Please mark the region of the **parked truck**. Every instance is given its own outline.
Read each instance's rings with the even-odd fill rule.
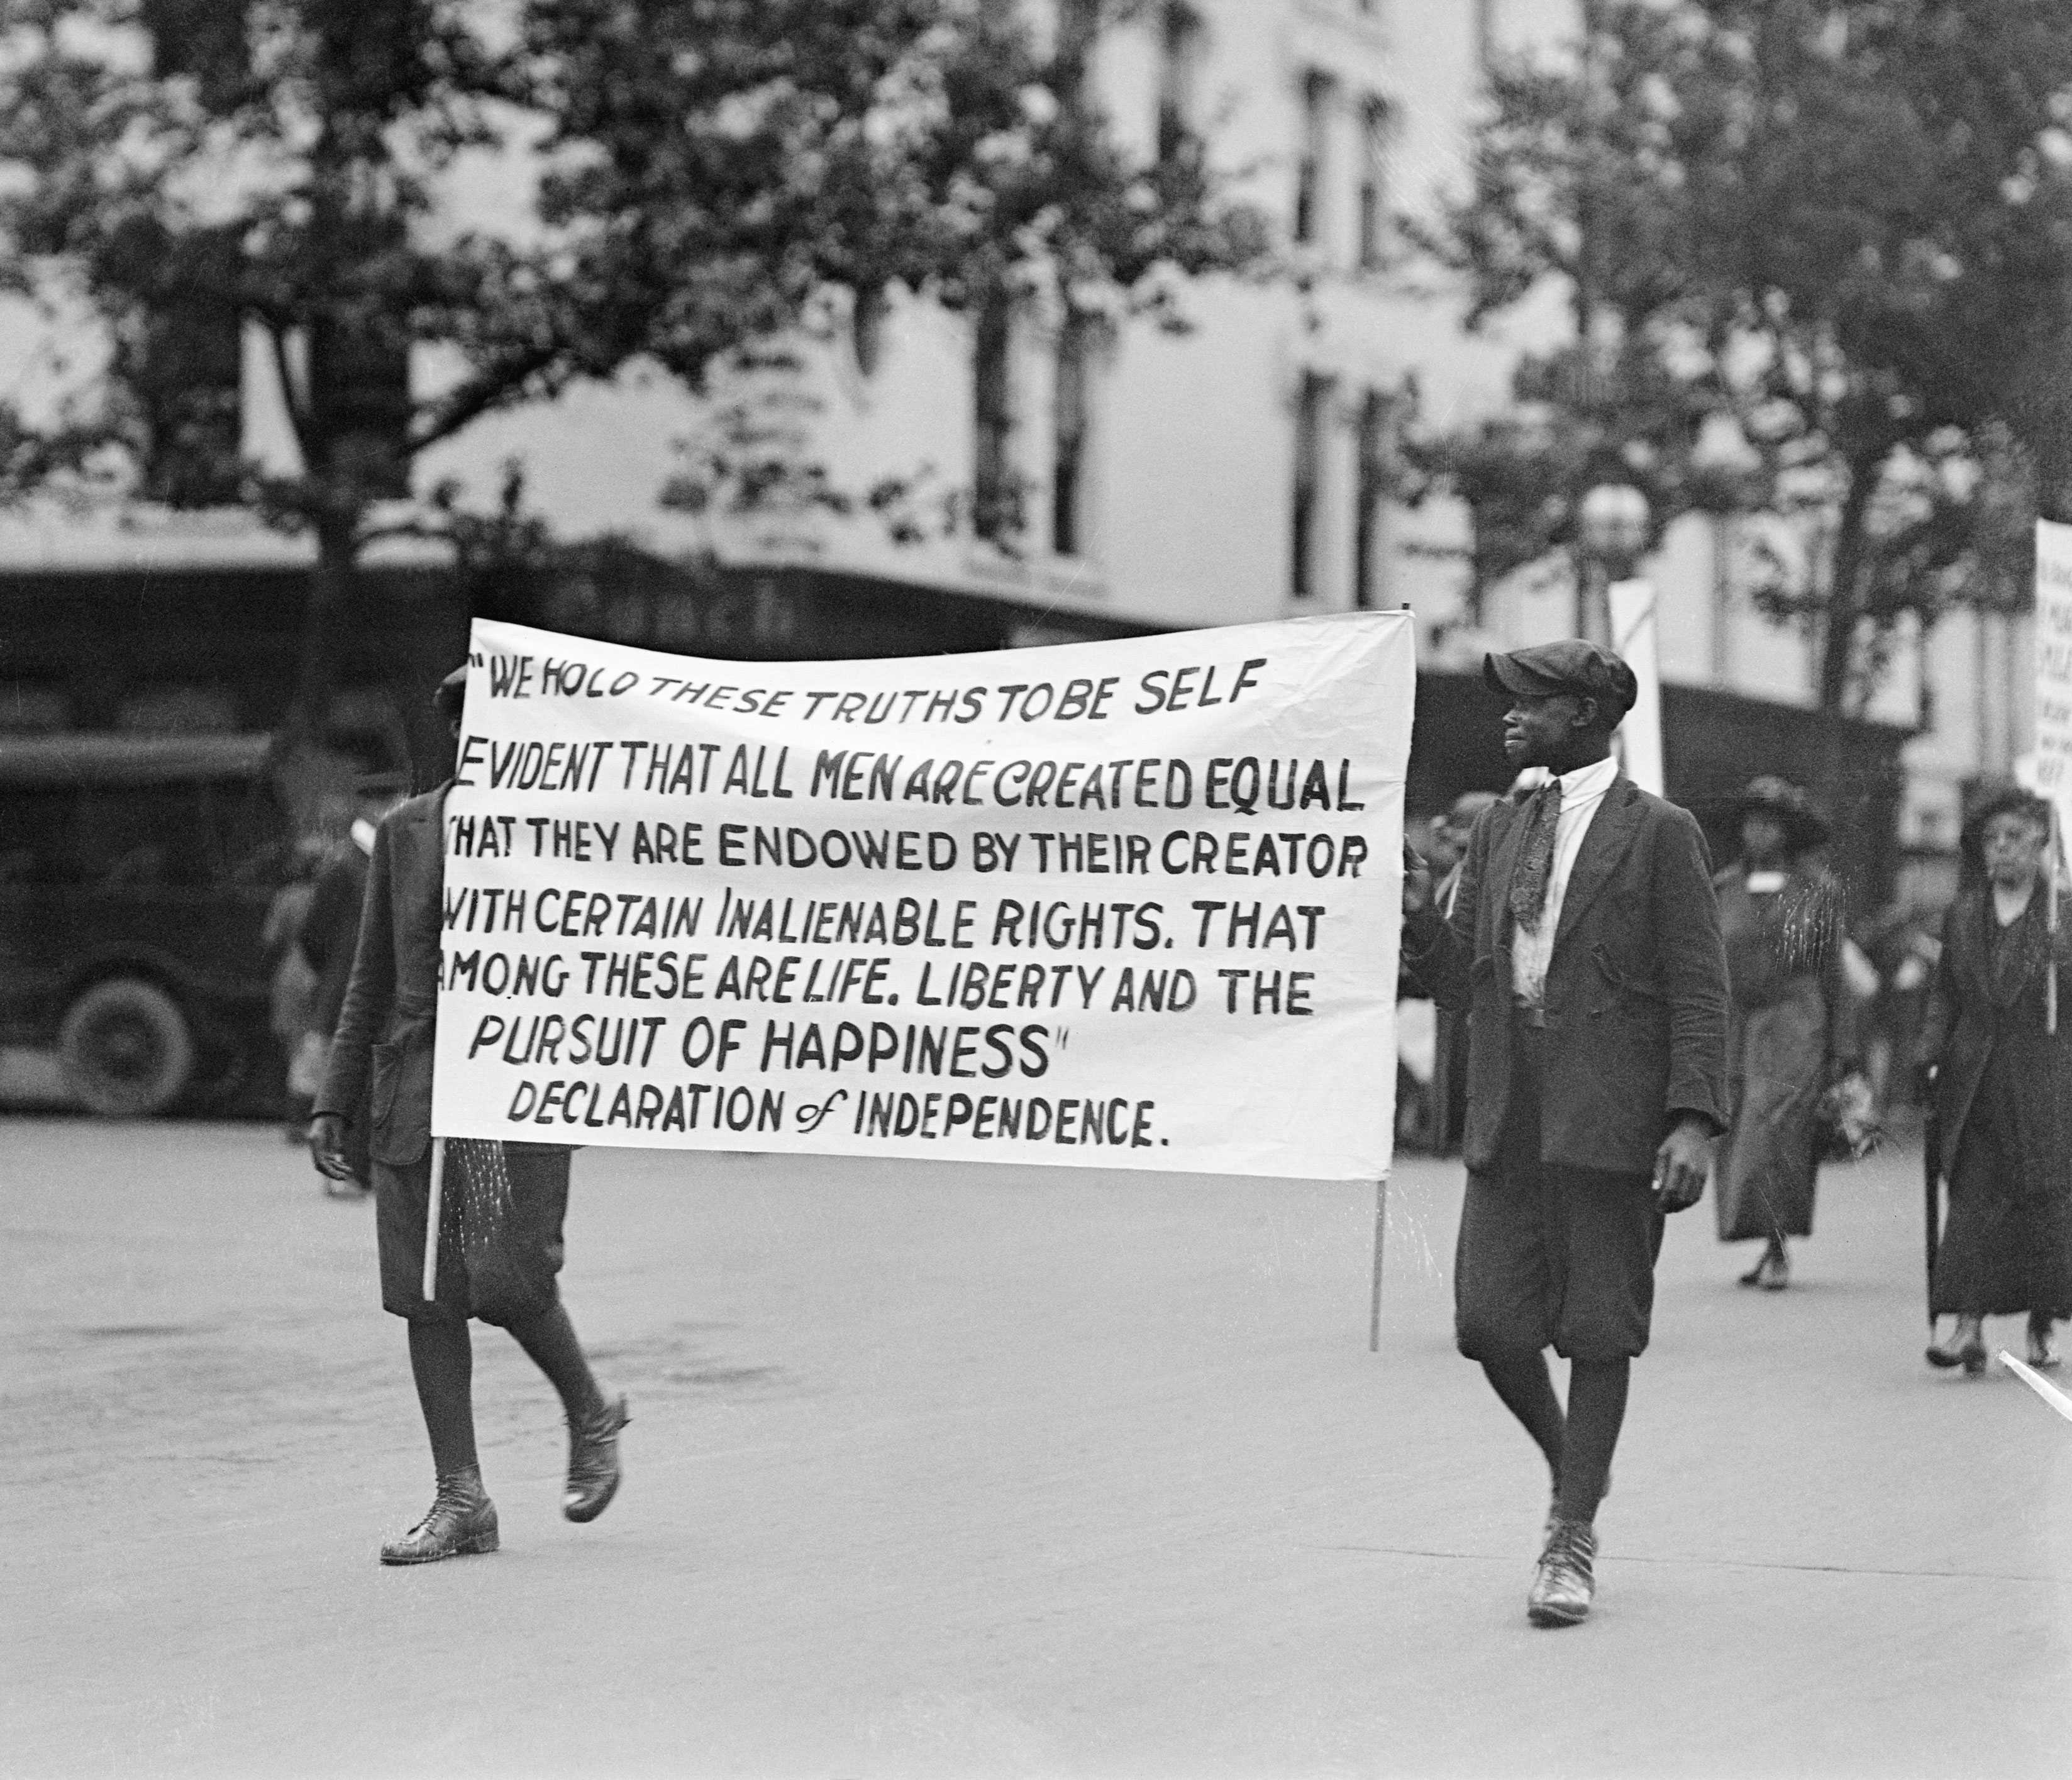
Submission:
[[[91,1110],[114,1118],[223,1107],[244,1098],[282,1066],[268,1022],[269,962],[261,938],[269,903],[292,859],[293,826],[276,781],[270,739],[247,734],[163,736],[73,734],[0,737],[0,1044],[56,1050],[67,1086]]]

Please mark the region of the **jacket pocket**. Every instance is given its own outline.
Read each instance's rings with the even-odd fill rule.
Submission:
[[[401,1045],[391,1042],[376,1044],[371,1049],[370,1116],[372,1127],[379,1131],[392,1117],[401,1071]]]
[[[1666,1006],[1667,996],[1660,987],[1651,980],[1628,974],[1622,969],[1601,941],[1593,947],[1592,957],[1601,975],[1614,991],[1621,995],[1631,996],[1642,1002]]]

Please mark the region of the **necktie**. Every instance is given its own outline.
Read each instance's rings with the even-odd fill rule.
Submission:
[[[1536,933],[1542,918],[1552,876],[1560,805],[1560,785],[1558,778],[1552,780],[1536,796],[1527,818],[1527,829],[1511,884],[1510,903],[1516,925],[1527,933]]]

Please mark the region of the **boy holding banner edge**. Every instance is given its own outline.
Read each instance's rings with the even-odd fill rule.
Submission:
[[[412,1564],[498,1548],[497,1514],[480,1478],[472,1417],[471,1316],[506,1327],[554,1385],[568,1417],[571,1446],[562,1512],[581,1523],[602,1514],[619,1485],[617,1436],[630,1417],[623,1394],[607,1399],[594,1375],[557,1293],[571,1152],[565,1146],[433,1137],[430,1130],[434,1032],[440,972],[445,787],[392,809],[376,831],[352,970],[311,1125],[311,1151],[318,1170],[333,1180],[348,1177],[345,1117],[371,1087],[372,1175],[384,1308],[407,1320],[413,1374],[433,1452],[437,1485],[434,1505],[416,1527],[381,1547],[384,1564]],[[439,1222],[437,1287],[422,1283],[435,1143],[447,1143],[454,1164]],[[440,683],[434,703],[458,735],[467,670],[462,666]]]
[[[1593,1600],[1594,1513],[1606,1487],[1626,1402],[1631,1360],[1646,1348],[1664,1216],[1696,1204],[1706,1181],[1708,1146],[1726,1123],[1726,967],[1708,854],[1691,814],[1634,786],[1610,754],[1610,737],[1634,699],[1635,678],[1622,659],[1596,645],[1572,639],[1485,658],[1485,678],[1507,700],[1503,748],[1513,767],[1544,766],[1553,777],[1527,804],[1496,803],[1477,822],[1449,918],[1434,909],[1429,874],[1414,857],[1405,861],[1404,958],[1407,968],[1443,1007],[1471,1013],[1465,1158],[1469,1170],[1455,1264],[1457,1341],[1543,1451],[1553,1477],[1554,1500],[1527,1606],[1534,1624],[1563,1626],[1585,1618]],[[1567,1408],[1556,1399],[1543,1352],[1549,1345],[1572,1362]]]

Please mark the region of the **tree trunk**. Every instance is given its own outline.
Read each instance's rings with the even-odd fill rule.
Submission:
[[[337,654],[351,603],[357,554],[356,528],[352,522],[327,517],[317,524],[318,559],[311,575],[299,641],[295,685],[283,725],[284,740],[294,751],[315,749],[323,747],[337,676]]]
[[[1857,628],[1862,616],[1860,585],[1868,542],[1868,518],[1882,457],[1851,461],[1849,484],[1838,519],[1816,690],[1822,724],[1816,797],[1835,820],[1840,856],[1847,855],[1860,799],[1847,781],[1848,696],[1852,678]]]
[[[976,534],[1005,547],[1013,547],[1019,539],[1022,525],[1020,483],[1013,459],[1014,395],[1012,369],[1013,315],[1011,297],[1001,281],[989,279],[976,303],[974,319],[973,403],[975,435],[973,508]]]

